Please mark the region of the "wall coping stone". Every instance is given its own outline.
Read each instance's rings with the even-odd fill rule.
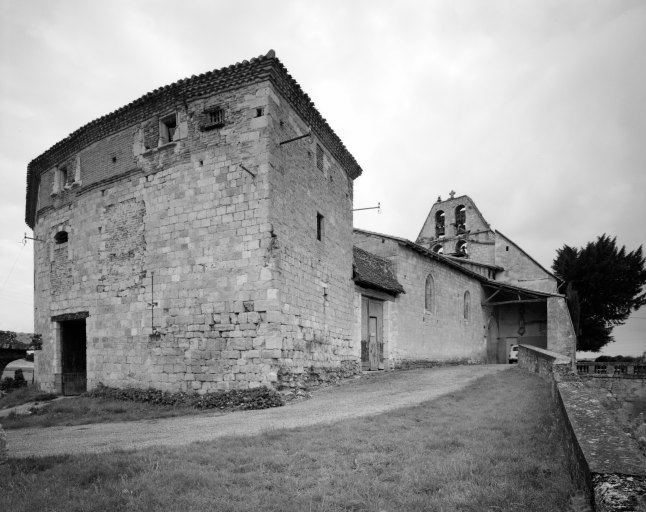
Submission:
[[[572,476],[591,498],[597,512],[634,511],[639,497],[646,495],[646,460],[633,439],[621,429],[608,410],[604,408],[594,394],[573,371],[564,372],[571,364],[569,358],[557,353],[521,344],[523,350],[519,350],[519,367],[542,375],[552,382],[553,397],[561,412],[566,431],[564,435],[569,435],[570,458],[584,460],[571,460]]]
[[[583,382],[572,381],[568,382],[558,382],[558,389],[567,411],[568,417],[578,439],[592,473],[607,473],[646,476],[646,460],[636,446],[633,439],[623,432],[608,410],[604,408],[593,391],[588,388]]]
[[[544,357],[552,359],[556,364],[570,364],[572,359],[562,354],[533,346],[529,345],[519,344],[519,346],[529,350],[533,352],[538,352]]]

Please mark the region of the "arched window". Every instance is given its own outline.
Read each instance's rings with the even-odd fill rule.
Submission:
[[[425,290],[425,310],[429,312],[434,312],[434,282],[433,278],[431,274],[429,274],[426,279]]]
[[[432,247],[432,251],[439,254],[443,254],[444,251],[443,248],[442,244],[436,244]]]
[[[68,233],[65,231],[59,231],[54,237],[55,243],[58,244],[62,244],[68,242]]]
[[[470,314],[470,293],[469,291],[465,291],[464,295],[463,314],[465,320],[469,320]]]
[[[445,235],[445,215],[444,211],[440,210],[435,213],[435,229],[436,237],[440,237]]]
[[[467,242],[464,240],[459,240],[456,244],[455,251],[456,255],[465,256],[468,254],[467,247]]]
[[[460,205],[455,208],[455,220],[456,234],[462,234],[466,232],[466,208],[464,205]]]

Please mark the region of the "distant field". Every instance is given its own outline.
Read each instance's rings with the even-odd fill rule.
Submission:
[[[33,382],[33,377],[34,373],[33,366],[33,362],[30,362],[23,359],[19,359],[8,364],[5,368],[1,376],[0,375],[0,380],[9,377],[14,378],[16,369],[22,369],[23,373],[23,377],[30,383]]]
[[[8,461],[10,477],[1,482],[0,510],[23,511],[46,510],[76,511],[89,510],[346,511],[528,511],[557,512],[586,509],[571,506],[573,499],[578,502],[566,468],[564,452],[550,405],[549,388],[540,378],[516,369],[484,377],[465,389],[415,407],[404,408],[376,416],[299,429],[271,431],[259,436],[242,438],[230,437],[180,448],[161,448],[101,455],[63,456]]]

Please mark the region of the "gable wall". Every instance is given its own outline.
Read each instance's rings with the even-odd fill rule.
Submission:
[[[416,241],[420,245],[430,249],[439,243],[443,248],[444,254],[451,254],[456,252],[456,244],[461,240],[466,240],[469,259],[490,265],[494,265],[494,234],[469,197],[461,196],[456,198],[434,203]],[[466,208],[466,229],[469,233],[457,234],[455,208],[463,204]],[[445,212],[445,235],[437,239],[435,228],[436,223],[435,219],[436,213],[441,210]]]
[[[526,254],[516,246],[501,235],[496,232],[495,261],[496,265],[504,268],[504,271],[498,273],[496,279],[498,281],[533,290],[549,293],[557,293],[557,282],[555,278],[544,270]]]

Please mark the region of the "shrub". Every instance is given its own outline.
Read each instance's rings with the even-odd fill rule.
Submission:
[[[0,382],[0,391],[9,392],[22,387],[26,387],[27,383],[21,371],[19,374],[17,370],[14,378],[7,377]]]
[[[97,388],[85,394],[89,397],[138,402],[171,407],[191,407],[201,409],[236,409],[240,410],[272,408],[284,405],[284,400],[276,391],[265,387],[243,390],[218,391],[201,395],[195,393],[162,391],[152,388],[143,389],[137,388],[114,388],[100,384]]]

